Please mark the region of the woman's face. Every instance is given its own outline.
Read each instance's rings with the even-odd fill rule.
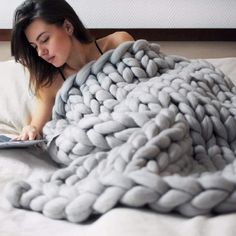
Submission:
[[[39,57],[40,57],[49,63],[53,64],[55,67],[59,67],[65,64],[70,54],[72,45],[71,36],[70,32],[67,27],[62,26],[60,27],[56,25],[47,23],[41,19],[36,19],[25,29],[25,34],[31,46],[34,47],[37,52]]]

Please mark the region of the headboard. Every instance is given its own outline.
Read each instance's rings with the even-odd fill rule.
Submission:
[[[91,33],[97,38],[104,36],[116,31],[123,30],[128,32],[136,39],[143,38],[152,41],[236,41],[236,29],[165,29],[137,28],[133,29],[127,28],[110,28],[108,29],[98,28],[96,29],[90,29]],[[0,41],[10,41],[11,29],[0,29]]]

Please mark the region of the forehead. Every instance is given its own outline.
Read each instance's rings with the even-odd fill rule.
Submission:
[[[38,36],[39,35],[44,32],[49,32],[49,33],[54,31],[59,28],[55,26],[57,25],[51,24],[49,24],[44,21],[45,20],[39,19],[35,19],[25,30],[25,34],[28,40],[28,41],[32,42],[36,41],[36,40]]]

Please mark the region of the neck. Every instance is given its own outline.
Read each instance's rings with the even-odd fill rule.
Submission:
[[[91,61],[97,59],[99,55],[97,51],[97,49],[94,43],[94,42],[86,44],[82,43],[77,40],[74,39],[72,42],[72,46],[70,55],[67,60],[66,64],[67,64],[69,68],[77,72],[80,69],[86,64]]]

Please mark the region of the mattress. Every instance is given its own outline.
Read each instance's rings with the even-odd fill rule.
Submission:
[[[225,235],[230,236],[236,235],[235,220],[236,222],[236,213],[217,215],[205,215],[188,218],[173,213],[169,214],[161,214],[145,209],[138,209],[119,206],[100,216],[94,217],[82,224],[73,224],[66,221],[49,219],[39,213],[14,208],[10,205],[5,196],[9,183],[13,180],[19,180],[28,178],[32,181],[36,180],[40,178],[44,178],[57,168],[45,151],[36,147],[24,149],[5,149],[0,151],[0,236],[50,236],[54,234],[58,236],[79,236],[77,235],[90,236],[96,235],[103,236],[116,236],[120,235],[129,236],[159,236],[171,235],[176,236],[182,235],[197,236],[195,235],[208,236]],[[34,101],[32,94],[27,92],[28,75],[21,66],[13,61],[0,62],[0,88],[1,92],[0,97],[0,132],[5,134],[14,135],[26,124],[31,114]],[[228,75],[235,85],[236,83],[236,58],[219,58],[217,59],[207,59],[214,65]]]

